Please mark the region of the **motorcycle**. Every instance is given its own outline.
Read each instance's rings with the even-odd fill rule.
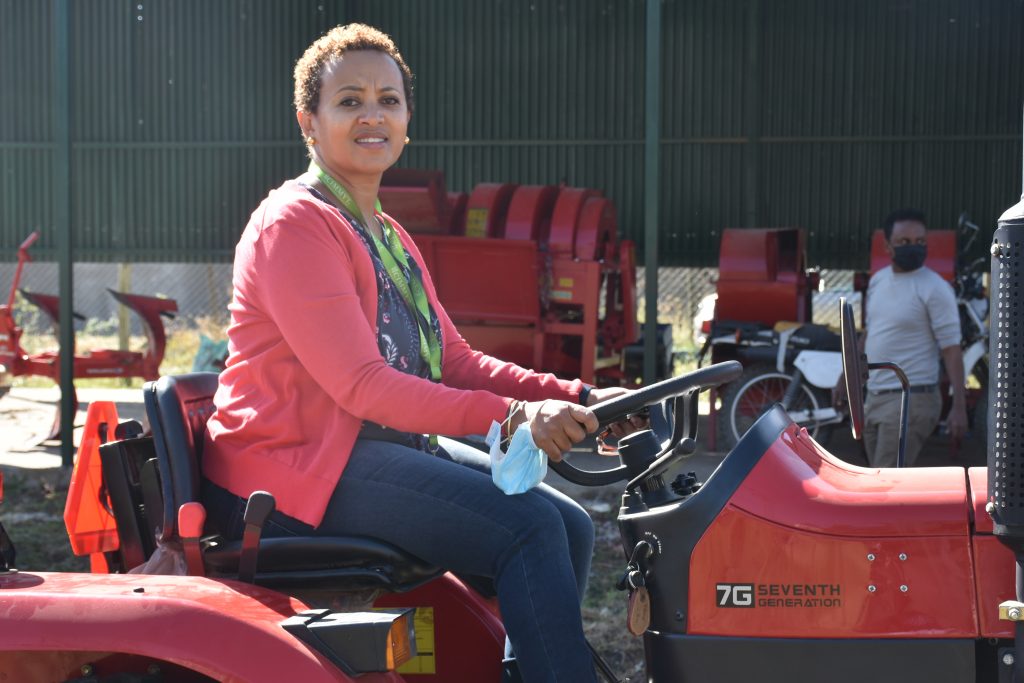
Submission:
[[[961,324],[963,362],[965,377],[973,379],[978,387],[969,387],[968,395],[974,406],[970,413],[972,435],[981,443],[987,443],[988,425],[988,362],[989,330],[988,325],[989,301],[983,277],[983,270],[986,260],[983,256],[970,261],[968,254],[978,235],[979,229],[964,212],[960,216],[958,222],[958,232],[964,240],[958,251],[956,272],[953,284],[956,295]]]
[[[834,425],[841,423],[845,417],[832,406],[831,393],[842,373],[839,336],[823,325],[805,324],[778,331],[761,325],[726,321],[715,321],[701,357],[702,362],[707,349],[712,349],[714,358],[736,358],[745,365],[742,374],[736,381],[723,386],[718,395],[721,404],[716,411],[715,450],[730,450],[758,419],[775,403],[779,403],[795,423],[806,428],[814,439],[823,445],[828,443]]]

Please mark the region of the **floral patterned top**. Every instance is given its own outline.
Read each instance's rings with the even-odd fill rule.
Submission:
[[[374,240],[364,225],[357,219],[343,212],[346,219],[354,228],[369,252],[376,274],[378,295],[377,316],[378,344],[382,356],[388,365],[402,372],[430,379],[431,373],[429,362],[420,355],[419,321],[421,314],[406,304],[399,291],[393,284],[380,256]],[[426,450],[427,440],[423,435],[397,431],[370,421],[364,421],[359,438],[390,441],[421,450]],[[398,266],[409,283],[413,276],[422,279],[423,275],[417,263],[406,250],[408,269],[399,262]],[[441,340],[440,322],[434,309],[430,307],[430,325],[436,339]],[[334,206],[322,193],[310,186],[303,185],[317,198]]]

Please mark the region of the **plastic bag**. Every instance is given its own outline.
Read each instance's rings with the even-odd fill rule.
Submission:
[[[130,569],[127,573],[134,574],[173,575],[184,576],[188,574],[186,561],[183,549],[179,543],[173,542],[165,543],[158,539],[156,548],[151,557],[142,564]]]
[[[524,493],[536,486],[544,479],[547,471],[547,455],[534,444],[528,423],[521,424],[514,433],[506,452],[500,450],[500,425],[495,421],[488,434],[487,441],[490,447],[490,454],[492,481],[500,489],[508,495],[514,495]]]
[[[228,341],[215,341],[200,333],[200,343],[191,370],[193,372],[222,372],[228,355]]]

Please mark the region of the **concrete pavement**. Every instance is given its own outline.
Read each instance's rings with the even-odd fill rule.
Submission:
[[[32,469],[56,468],[61,466],[60,443],[55,441],[42,441],[52,425],[60,398],[60,392],[56,387],[44,388],[16,388],[0,399],[0,465]],[[86,417],[86,412],[89,402],[100,400],[114,401],[121,421],[132,419],[143,421],[142,389],[130,389],[79,389],[78,394],[80,405],[75,420],[75,442],[77,446]]]

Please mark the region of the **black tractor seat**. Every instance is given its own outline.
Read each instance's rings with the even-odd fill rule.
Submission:
[[[443,574],[442,570],[375,538],[347,537],[284,537],[262,538],[259,543],[257,571],[254,581],[259,585],[280,589],[296,586],[304,589],[341,587],[345,590],[379,589],[394,592],[405,592]],[[221,542],[215,537],[207,540],[208,545],[203,554],[207,576],[223,578],[237,578],[242,548],[242,541]]]
[[[226,541],[220,537],[182,538],[178,523],[179,508],[188,503],[200,503],[202,451],[207,421],[214,411],[213,398],[218,384],[217,373],[193,373],[166,377],[144,384],[144,401],[152,432],[152,443],[157,462],[162,503],[162,519],[157,520],[160,541],[183,543],[188,558],[192,546],[189,572],[222,578],[238,578],[245,554],[245,540]],[[276,537],[258,539],[254,583],[280,590],[329,588],[344,591],[376,589],[398,592],[410,590],[442,574],[443,570],[380,540],[362,537]]]

